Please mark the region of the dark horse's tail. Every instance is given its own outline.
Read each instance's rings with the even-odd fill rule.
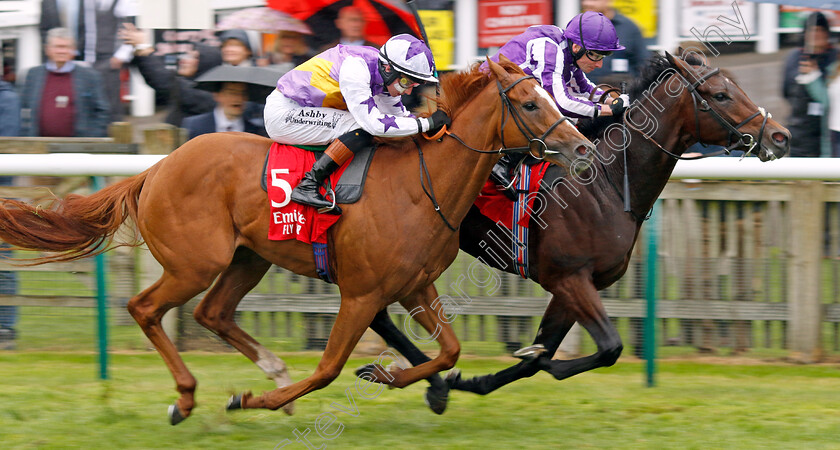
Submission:
[[[107,250],[121,224],[129,218],[136,224],[138,208],[138,198],[148,174],[147,170],[88,196],[71,194],[62,199],[55,199],[47,209],[11,199],[0,199],[0,239],[17,248],[58,253],[26,260],[32,265],[63,261],[70,261],[98,254]],[[136,246],[142,242],[136,231],[132,237],[118,244]]]

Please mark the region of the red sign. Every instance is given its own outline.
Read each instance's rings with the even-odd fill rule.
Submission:
[[[525,31],[529,26],[536,25],[551,24],[551,0],[479,0],[478,28],[479,32],[479,47],[484,48],[502,46],[513,37]]]

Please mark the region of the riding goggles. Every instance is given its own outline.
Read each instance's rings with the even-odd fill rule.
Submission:
[[[399,79],[398,78],[398,83],[401,88],[405,90],[422,85],[424,83],[421,81],[419,81],[404,75],[401,75]]]
[[[611,55],[613,53],[610,51],[605,51],[605,52],[590,50],[591,51],[586,51],[585,56],[586,54],[587,58],[594,62],[600,61],[604,59],[606,57]]]

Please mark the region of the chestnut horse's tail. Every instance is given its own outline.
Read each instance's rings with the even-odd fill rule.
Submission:
[[[38,250],[58,253],[26,260],[32,265],[63,261],[70,261],[98,254],[107,250],[121,224],[129,218],[136,224],[138,208],[138,198],[148,174],[146,171],[87,196],[71,194],[62,199],[55,199],[48,208],[8,199],[0,199],[0,240],[21,249]],[[138,246],[143,241],[136,232],[130,237],[117,245]]]

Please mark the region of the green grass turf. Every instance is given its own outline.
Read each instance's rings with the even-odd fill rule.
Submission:
[[[830,365],[715,365],[698,362],[660,361],[657,388],[643,388],[642,364],[622,360],[612,368],[600,369],[560,382],[543,373],[483,397],[467,393],[454,393],[444,416],[433,415],[423,403],[424,382],[403,390],[384,390],[374,399],[365,399],[355,392],[352,369],[375,358],[353,358],[333,385],[297,400],[297,414],[291,417],[279,412],[256,410],[224,413],[223,406],[230,393],[250,389],[257,393],[272,388],[272,383],[240,354],[185,353],[183,357],[199,381],[198,406],[185,422],[173,428],[167,423],[166,409],[176,398],[173,381],[159,357],[152,353],[112,354],[111,379],[103,383],[96,378],[95,354],[44,352],[0,352],[0,448],[273,448],[287,438],[291,442],[286,448],[307,448],[296,440],[294,432],[310,429],[309,439],[313,448],[323,444],[332,448],[703,448],[840,448],[840,369]],[[458,365],[466,375],[484,374],[514,364],[513,359],[465,358]],[[286,357],[294,380],[301,380],[314,369],[319,355],[296,353]],[[317,416],[332,411],[343,429],[332,441],[318,436],[313,426]],[[352,392],[358,411],[356,417],[337,411],[331,404],[348,405],[346,391]],[[337,421],[328,431],[337,432]]]

